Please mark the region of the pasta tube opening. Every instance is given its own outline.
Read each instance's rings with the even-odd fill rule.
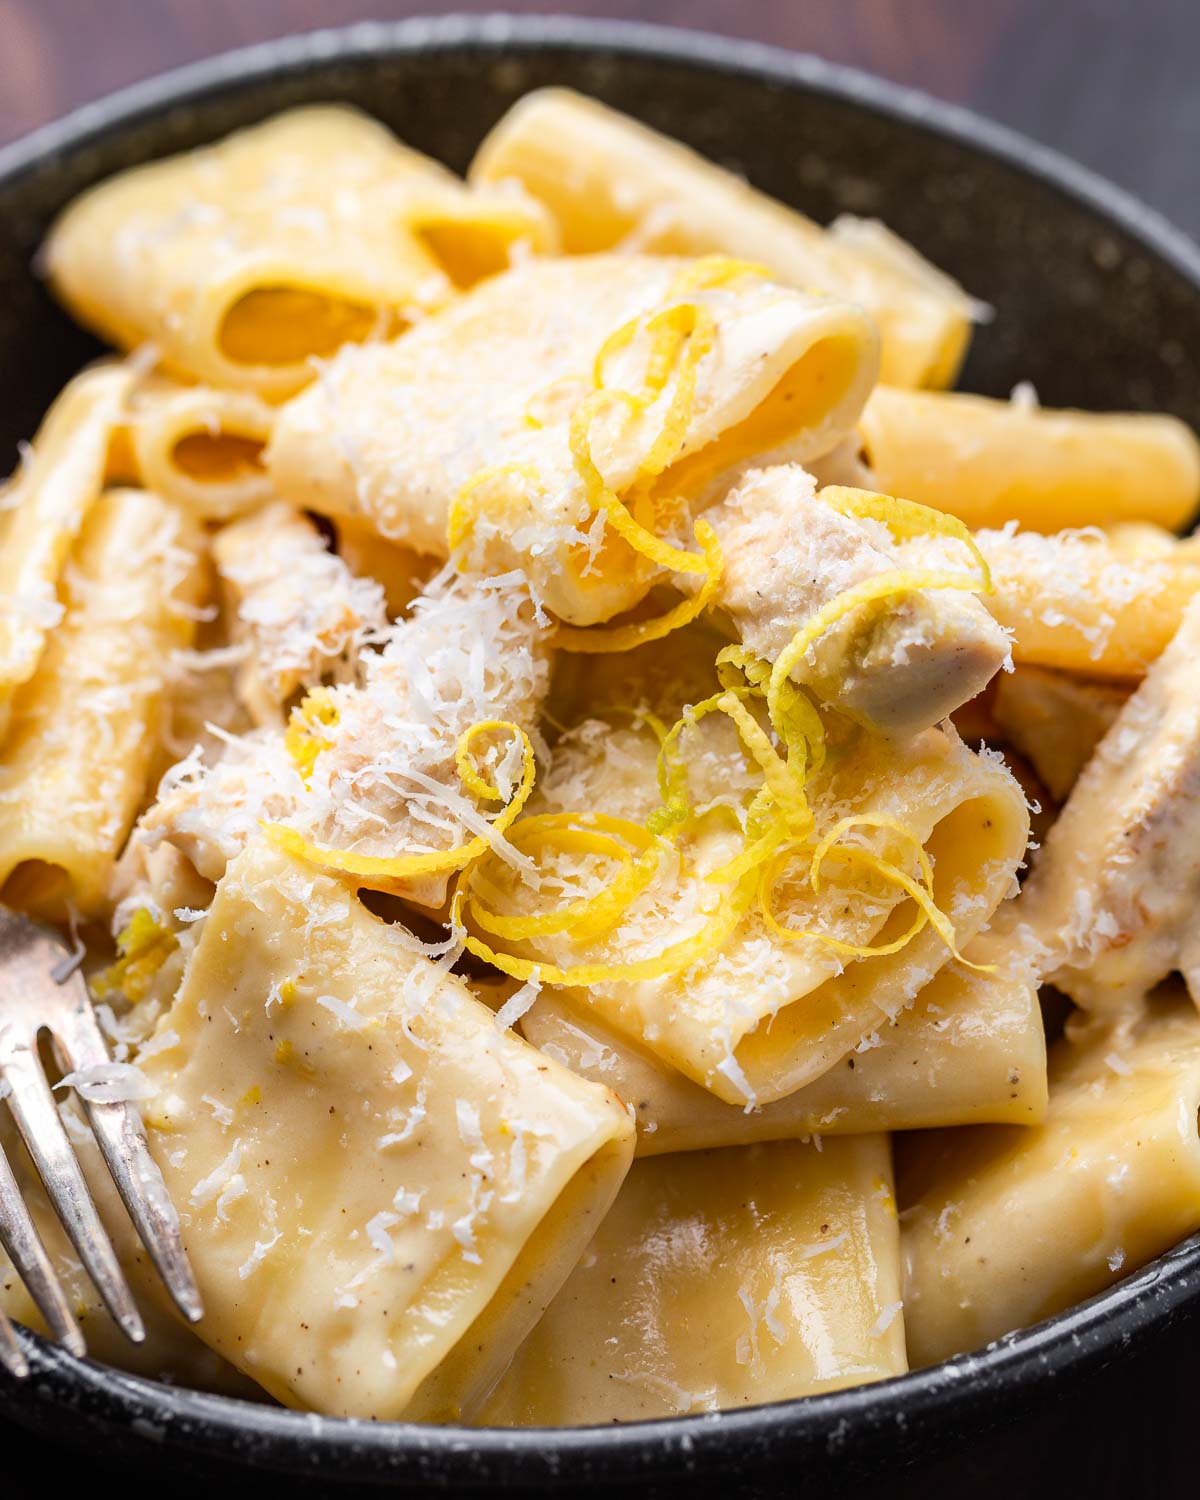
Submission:
[[[186,477],[203,482],[231,482],[263,470],[262,457],[265,445],[263,441],[231,433],[219,432],[215,434],[193,432],[180,437],[171,449],[171,460]]]
[[[515,245],[529,238],[530,224],[527,216],[512,221],[498,214],[486,215],[468,203],[454,207],[448,206],[439,213],[416,213],[408,226],[417,242],[440,268],[457,290],[465,291],[482,281],[505,270],[512,263]]]
[[[751,459],[780,448],[800,434],[827,428],[831,414],[843,408],[860,379],[864,361],[862,339],[844,334],[821,337],[804,350],[749,415],[734,423],[696,451],[672,464],[660,478],[655,491],[666,494],[676,490],[696,494],[716,475],[729,471]]]
[[[119,434],[128,450],[127,462],[134,477],[148,488],[191,509],[204,518],[222,520],[264,504],[271,494],[263,454],[275,420],[274,410],[256,393],[178,384],[154,375],[141,384],[134,394],[128,424]]]
[[[760,1102],[779,1099],[825,1072],[867,1032],[863,1001],[867,998],[881,1024],[889,1020],[885,1005],[899,1013],[943,965],[947,956],[942,938],[928,927],[897,953],[857,958],[834,976],[762,1020],[732,1047],[735,1061]],[[973,796],[952,807],[935,825],[923,845],[933,867],[932,897],[941,911],[961,914],[980,905],[981,875],[998,872],[1005,887],[1010,877],[1015,843],[1024,843],[1023,827],[1014,839],[1017,808],[1009,808],[994,793]],[[901,938],[917,917],[916,903],[906,898],[895,903],[873,930],[855,939],[881,949]],[[842,933],[850,931],[855,906],[862,904],[862,885],[853,878],[843,883]],[[991,910],[959,923],[964,933],[977,931]],[[719,1087],[720,1079],[709,1085],[720,1096],[739,1103],[738,1092]],[[1003,891],[984,899],[992,910]]]
[[[234,300],[221,317],[217,334],[217,349],[223,357],[239,365],[280,367],[297,366],[312,358],[328,358],[344,344],[363,342],[381,322],[379,311],[362,303],[297,286],[273,285],[251,289]],[[392,334],[402,332],[406,323],[394,313],[383,320]]]

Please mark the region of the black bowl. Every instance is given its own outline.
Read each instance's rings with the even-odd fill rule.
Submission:
[[[184,69],[92,105],[0,153],[0,466],[70,373],[98,347],[50,302],[30,266],[51,217],[78,191],[118,169],[207,141],[293,104],[330,99],[355,101],[414,144],[461,170],[484,133],[516,98],[540,84],[567,83],[673,134],[823,222],[842,210],[879,216],[996,309],[995,323],[979,332],[963,378],[969,388],[999,395],[1030,379],[1048,404],[1169,410],[1200,428],[1200,252],[1137,201],[1050,152],[960,110],[818,60],[722,39],[623,24],[492,17],[372,24],[274,42]],[[412,1493],[627,1489],[656,1493],[864,1492],[862,1486],[1024,1418],[1116,1359],[1156,1338],[1200,1307],[1200,1235],[1104,1294],[1057,1318],[934,1368],[864,1388],[728,1414],[569,1431],[470,1431],[324,1419],[171,1388],[77,1360],[31,1335],[22,1337],[34,1373],[26,1383],[0,1382],[0,1412],[47,1437],[167,1477],[178,1494],[199,1475],[236,1487],[238,1476],[321,1492],[380,1485]]]

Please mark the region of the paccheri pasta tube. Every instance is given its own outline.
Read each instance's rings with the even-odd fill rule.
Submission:
[[[515,244],[552,245],[544,214],[522,193],[470,191],[437,163],[398,143],[385,128],[349,107],[317,106],[288,112],[209,147],[130,170],[96,187],[69,206],[50,233],[44,257],[51,284],[79,320],[128,349],[152,341],[169,370],[184,377],[255,391],[271,399],[287,395],[312,378],[311,358],[329,356],[343,343],[398,329],[452,298],[457,287],[504,266]]]
[[[269,471],[279,491],[319,513],[363,518],[388,538],[442,557],[457,547],[478,570],[498,573],[521,566],[554,613],[576,625],[600,622],[640,602],[659,567],[712,573],[701,548],[672,545],[657,535],[672,526],[688,541],[690,507],[712,497],[721,477],[765,454],[811,458],[833,446],[853,423],[877,369],[876,335],[865,315],[853,305],[780,286],[740,263],[599,256],[533,262],[496,278],[394,343],[345,351],[327,367],[320,382],[282,411],[268,451]]]
[[[569,90],[550,88],[532,93],[513,108],[481,145],[470,170],[470,181],[485,187],[518,182],[553,213],[566,252],[576,254],[619,248],[667,254],[721,253],[764,261],[781,280],[859,302],[880,326],[883,342],[882,378],[902,386],[950,384],[967,347],[973,305],[959,287],[879,227],[843,219],[828,233],[803,215],[752,189],[741,179],[630,118]]]
[[[863,457],[878,488],[955,514],[972,527],[994,527],[1010,520],[1040,532],[1133,520],[1150,520],[1172,530],[1191,522],[1200,501],[1200,445],[1184,423],[1163,415],[1054,411],[1026,403],[998,401],[962,393],[912,392],[880,386],[872,394],[858,425]]]
[[[610,1087],[633,1106],[638,1124],[639,1157],[754,1142],[986,1122],[1033,1124],[1041,1120],[1046,1104],[1045,1044],[1036,986],[1031,982],[1028,965],[1001,963],[995,973],[972,972],[954,964],[942,970],[906,1011],[869,1034],[836,1065],[809,1084],[771,1104],[749,1110],[723,1102],[599,1019],[581,997],[559,999],[544,991],[519,1021],[523,1036],[580,1074]],[[974,960],[999,958],[984,938],[967,949]]]
[[[900,1374],[906,1369],[894,1201],[886,1137],[867,1135],[817,1147],[792,1141],[637,1162],[588,1252],[521,1350],[478,1418],[484,1425],[567,1425],[643,1419],[760,1404]]]
[[[1005,1331],[1031,1324],[1099,1291],[1200,1227],[1200,1018],[1178,994],[1166,994],[1129,1013],[1113,1026],[1096,1026],[1056,1045],[1051,1056],[1049,1113],[1044,1124],[1027,1130],[991,1126],[914,1138],[902,1178],[906,1326],[913,1365],[926,1365],[957,1351],[977,1348]]]
[[[101,909],[115,862],[146,791],[146,782],[158,740],[172,650],[189,642],[195,622],[188,608],[204,585],[202,541],[195,524],[147,492],[120,489],[94,502],[71,557],[61,622],[48,641],[36,675],[15,695],[0,767],[0,878],[5,902],[57,917],[70,907],[90,915]]]
[[[552,1063],[514,1037],[497,1033],[491,1015],[459,981],[419,953],[404,932],[391,932],[338,883],[260,844],[249,847],[224,876],[175,1002],[141,1061],[156,1096],[145,1110],[150,1142],[184,1221],[184,1238],[206,1306],[200,1337],[285,1403],[362,1417],[452,1419],[471,1414],[575,1263],[615,1194],[633,1151],[633,1126],[613,1095]]]
[[[907,864],[914,846],[928,850],[934,866],[933,900],[955,913],[957,939],[964,943],[985,924],[1009,891],[1028,828],[1024,799],[1007,771],[975,756],[953,738],[931,729],[898,749],[853,736],[811,791],[816,825],[812,843],[777,853],[754,897],[741,879],[720,876],[745,847],[735,818],[718,804],[679,841],[677,858],[662,857],[619,918],[581,940],[568,929],[517,939],[512,945],[522,960],[508,971],[589,984],[588,1004],[603,1020],[730,1105],[770,1104],[824,1074],[869,1033],[904,1010],[951,956],[943,934],[923,923],[910,886],[883,877],[879,861],[889,856]],[[558,818],[587,834],[595,807],[635,827],[654,812],[656,740],[648,730],[589,721],[559,742],[553,770],[530,805],[532,817],[549,816],[545,845],[559,879],[584,897],[595,889],[607,856],[584,844],[580,853],[559,852]],[[699,774],[691,793],[701,805],[716,794],[737,804],[755,784],[728,723],[703,720],[700,745],[683,747]],[[540,905],[537,894],[493,859],[463,909],[484,935],[519,933]],[[835,856],[824,881],[810,879],[813,854],[834,827],[844,828],[863,855]],[[675,967],[658,956],[679,952]]]

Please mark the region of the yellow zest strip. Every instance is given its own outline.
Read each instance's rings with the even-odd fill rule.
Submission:
[[[597,390],[605,388],[604,374],[605,368],[609,361],[632,343],[642,325],[643,315],[639,314],[628,320],[607,337],[596,354],[593,364],[593,383]],[[661,390],[652,386],[648,375],[644,381],[649,393],[631,397],[639,409],[644,409]]]
[[[297,707],[292,710],[284,736],[284,747],[297,769],[304,785],[308,788],[318,755],[329,746],[329,737],[318,733],[319,729],[332,729],[338,724],[340,715],[329,689],[318,687],[308,692]]]
[[[639,466],[638,481],[655,478],[677,457],[682,448],[694,402],[699,362],[712,347],[716,334],[716,323],[708,312],[691,304],[681,304],[656,315],[645,325],[651,334],[665,333],[666,337],[655,342],[646,381],[656,381],[663,387],[671,367],[677,370],[674,390],[658,436]],[[683,356],[676,358],[681,343],[685,346]]]
[[[710,713],[717,711],[723,692],[719,692],[706,699],[688,707],[668,732],[659,735],[660,749],[657,764],[658,786],[663,805],[647,817],[646,826],[651,833],[660,835],[688,821],[691,811],[688,795],[686,766],[677,753],[683,731],[697,724]],[[734,690],[745,696],[749,691],[743,688]]]
[[[886,944],[851,944],[813,930],[788,928],[779,921],[772,908],[772,898],[779,879],[786,865],[799,850],[794,844],[778,852],[765,871],[759,889],[759,908],[763,921],[773,936],[786,941],[816,940],[840,954],[857,958],[884,956],[901,951],[930,921],[926,905],[919,900],[920,895],[928,896],[896,867],[862,849],[845,848],[835,851],[850,862],[864,865],[900,887],[918,900],[918,911],[912,924],[900,937]]]
[[[767,693],[768,710],[772,724],[781,737],[785,734],[784,686],[796,666],[821,636],[857,607],[897,595],[928,589],[949,589],[978,592],[979,582],[964,574],[929,570],[897,569],[879,574],[843,591],[821,609],[799,630],[777,658],[772,668]]]
[[[476,893],[468,888],[469,914],[476,925],[505,940],[515,942],[534,937],[555,935],[569,930],[572,940],[581,941],[600,937],[618,924],[630,904],[647,887],[659,864],[660,847],[639,825],[602,814],[579,815],[569,813],[534,816],[521,821],[514,829],[510,841],[524,853],[533,855],[546,849],[618,860],[623,868],[607,888],[593,896],[574,900],[558,910],[533,916],[504,917],[483,906]],[[478,879],[478,867],[463,877],[466,882]],[[627,845],[639,850],[636,860]]]
[[[981,573],[982,593],[992,593],[993,585],[989,565],[968,527],[958,518],[922,504],[870,491],[842,486],[828,486],[819,491],[819,499],[841,513],[881,521],[899,539],[909,539],[921,536],[940,535],[959,541],[966,546]]]
[[[718,288],[744,276],[769,278],[771,273],[765,265],[714,255],[700,258],[684,268],[671,282],[664,297],[668,303],[698,291]],[[620,326],[604,341],[593,362],[593,382],[598,389],[605,385],[604,372],[609,361],[632,343],[640,329],[653,331],[656,318],[644,323],[645,314],[639,314]],[[655,341],[643,382],[643,393],[634,398],[640,406],[648,406],[666,385],[679,341]],[[680,308],[667,306],[656,317],[670,319]]]
[[[844,834],[857,827],[881,828],[895,833],[910,846],[919,865],[923,881],[932,891],[933,872],[931,863],[921,842],[913,830],[899,820],[883,814],[859,814],[845,817],[838,821],[814,847],[810,865],[810,882],[814,892],[820,891],[820,870],[824,860]]]
[[[820,871],[826,858],[832,854],[848,862],[867,867],[904,891],[919,906],[918,914],[909,930],[894,942],[883,945],[850,945],[817,932],[802,932],[782,926],[772,914],[771,897],[786,862],[800,850],[797,844],[780,851],[764,875],[759,895],[760,912],[772,932],[789,940],[811,937],[842,953],[857,957],[880,956],[900,951],[927,923],[931,924],[956,960],[977,972],[995,973],[995,965],[979,965],[965,959],[959,951],[953,924],[937,905],[933,895],[933,869],[928,855],[914,831],[898,820],[885,815],[865,814],[841,818],[816,845],[811,854],[809,877],[814,894],[820,890]],[[838,845],[838,840],[854,827],[871,827],[892,830],[911,846],[923,881],[919,884],[895,865],[864,849]]]
[[[538,490],[544,492],[545,486],[540,474],[532,464],[512,462],[493,465],[477,472],[461,487],[450,507],[447,523],[447,538],[449,549],[453,553],[468,539],[482,511],[478,503],[472,504],[473,498],[482,487],[501,477],[513,475],[521,478]]]
[[[511,732],[514,727],[510,722],[498,720],[477,721],[459,736],[455,748],[455,763],[459,776],[463,783],[473,794],[481,799],[500,802],[504,800],[503,795],[494,785],[487,782],[479,773],[471,757],[471,750],[475,740],[486,734],[497,732]]]
[[[697,618],[710,606],[716,595],[723,569],[723,557],[716,534],[706,521],[699,519],[694,523],[694,533],[708,568],[707,576],[699,591],[691,598],[685,599],[662,615],[649,620],[605,628],[587,628],[559,626],[553,642],[558,649],[577,654],[608,654],[628,651],[652,641],[660,639]]]
[[[581,964],[565,968],[496,951],[463,928],[463,913],[468,894],[464,888],[465,876],[460,878],[451,906],[451,924],[461,932],[466,950],[511,977],[524,981],[536,977],[541,983],[577,987],[616,982],[640,982],[663,978],[690,968],[721,948],[746,914],[752,904],[755,886],[749,879],[741,884],[710,916],[700,931],[646,959],[614,964]]]
[[[607,521],[618,535],[635,551],[657,566],[676,572],[703,574],[709,571],[708,561],[703,555],[671,545],[637,522],[618,496],[606,484],[592,457],[590,443],[590,428],[595,418],[604,407],[617,400],[627,405],[637,400],[626,393],[602,389],[594,392],[582,401],[573,414],[570,422],[569,441],[574,462],[584,485],[587,503],[592,511],[603,510]]]
[[[812,830],[813,816],[804,793],[804,766],[796,767],[781,758],[763,729],[734,692],[726,691],[718,700],[716,707],[733,720],[747,749],[763,773],[765,784],[793,836],[804,837]]]
[[[803,757],[812,773],[818,772],[823,767],[826,757],[825,727],[818,711],[803,689],[788,678],[784,680],[779,696],[779,716],[781,721],[777,728],[788,749],[789,756]],[[738,673],[755,689],[765,696],[771,675],[771,663],[756,656],[740,645],[730,645],[721,650],[715,660],[718,678],[725,688],[736,688]]]
[[[704,877],[706,881],[717,884],[725,884],[739,880],[755,871],[766,862],[787,836],[786,829],[781,820],[777,820],[767,831],[751,842],[747,841],[741,853],[732,860],[710,872]]]
[[[713,254],[698,258],[681,270],[671,284],[667,297],[681,297],[693,291],[716,289],[745,276],[770,280],[774,274],[766,265],[719,254]]]
[[[375,857],[356,854],[351,851],[325,847],[312,843],[296,830],[281,824],[263,824],[264,830],[276,846],[316,866],[359,878],[370,887],[375,882],[386,882],[378,889],[387,889],[390,883],[425,874],[445,873],[459,870],[490,848],[490,840],[482,834],[455,849],[390,857]],[[492,720],[488,728],[506,728],[521,739],[524,755],[522,780],[512,799],[492,822],[491,827],[496,834],[505,832],[519,814],[532,790],[536,773],[533,747],[526,733],[517,724]],[[459,740],[459,749],[471,734],[469,729]]]

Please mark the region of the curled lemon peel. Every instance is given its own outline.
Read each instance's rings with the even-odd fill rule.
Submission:
[[[778,882],[791,859],[797,851],[796,846],[788,846],[777,852],[764,870],[759,889],[759,910],[764,924],[774,937],[786,941],[815,940],[844,956],[858,959],[886,956],[900,951],[919,934],[928,923],[928,913],[923,904],[918,903],[918,911],[911,925],[900,937],[887,943],[873,944],[852,944],[815,930],[791,928],[782,923],[774,913],[772,899]],[[900,887],[910,896],[919,888],[896,867],[865,850],[850,848],[837,851],[852,862],[860,864]]]
[[[812,938],[846,956],[858,958],[885,956],[901,950],[928,925],[932,926],[955,960],[976,972],[994,973],[995,965],[980,965],[964,958],[958,948],[953,923],[937,905],[933,891],[933,864],[916,833],[900,820],[883,814],[859,814],[840,819],[812,848],[795,842],[780,849],[765,869],[759,891],[759,909],[765,924],[775,936],[790,941]],[[780,923],[772,908],[772,895],[787,865],[800,853],[809,853],[809,882],[814,893],[821,889],[821,869],[830,855],[877,874],[913,900],[918,909],[910,928],[897,939],[881,944],[849,944],[821,932],[789,928]],[[862,827],[888,830],[897,834],[908,847],[922,877],[918,883],[895,862],[864,848],[839,842],[849,831]]]
[[[687,707],[673,726],[659,735],[660,746],[656,771],[662,806],[651,813],[645,824],[652,833],[663,834],[686,823],[690,819],[692,811],[688,793],[686,764],[680,754],[680,743],[683,733],[717,710],[723,690],[698,703]]]
[[[723,569],[723,557],[716,534],[706,521],[699,519],[694,523],[694,533],[708,570],[704,582],[694,596],[684,600],[661,615],[651,619],[616,626],[586,628],[559,626],[554,638],[556,648],[577,654],[609,654],[627,651],[662,638],[698,618],[715,599]]]
[[[491,847],[490,837],[481,834],[452,850],[383,857],[360,855],[352,851],[318,845],[287,825],[263,822],[260,826],[276,846],[310,864],[338,873],[356,877],[369,887],[375,882],[385,882],[376,888],[387,890],[390,885],[416,876],[456,872]],[[519,815],[532,791],[536,774],[535,758],[531,741],[521,726],[507,721],[487,721],[489,730],[506,729],[519,738],[523,749],[523,765],[521,781],[513,796],[490,824],[492,835],[504,834]],[[470,728],[459,738],[458,749],[471,736]]]
[[[763,774],[765,786],[790,834],[795,837],[805,837],[813,828],[813,815],[804,790],[805,768],[781,757],[763,728],[736,693],[727,690],[718,699],[716,707],[734,721],[743,743]]]
[[[636,399],[628,394],[605,388],[592,393],[574,410],[569,427],[569,444],[576,469],[584,486],[585,498],[592,513],[603,511],[607,523],[636,552],[657,566],[670,571],[695,574],[708,573],[709,565],[703,554],[672,545],[641,524],[619,497],[606,483],[592,456],[591,443],[591,426],[603,408],[618,402],[627,405]]]
[[[980,572],[982,593],[993,593],[993,583],[989,564],[969,528],[959,518],[925,505],[885,494],[843,486],[827,486],[819,492],[819,499],[841,513],[882,522],[898,539],[910,539],[922,536],[940,535],[960,542],[967,548]]]
[[[308,692],[297,707],[292,710],[284,735],[284,747],[294,764],[305,787],[309,786],[317,758],[329,746],[329,737],[319,731],[333,729],[339,723],[340,713],[329,689],[318,687]]]
[[[720,950],[751,907],[755,886],[748,880],[738,885],[708,917],[701,930],[645,959],[619,962],[558,966],[497,951],[466,929],[463,919],[468,897],[461,876],[451,904],[451,920],[467,951],[511,977],[524,981],[534,978],[547,985],[581,987],[614,982],[640,982],[658,979],[686,970]]]
[[[504,795],[495,784],[487,782],[480,774],[472,758],[472,751],[475,741],[486,735],[505,732],[510,733],[517,727],[510,722],[493,719],[474,723],[457,738],[455,749],[455,764],[461,781],[475,796],[483,800],[504,802]]]
[[[469,539],[481,515],[486,512],[487,507],[476,498],[484,487],[501,478],[513,476],[523,479],[527,484],[544,493],[545,485],[536,467],[528,463],[511,462],[492,465],[477,472],[461,487],[451,504],[447,521],[447,539],[449,550],[453,554]]]
[[[488,856],[483,856],[470,871],[466,897],[473,924],[508,942],[569,932],[572,940],[581,941],[600,937],[619,923],[629,906],[648,885],[658,867],[661,852],[657,842],[640,825],[599,813],[583,814],[543,814],[524,819],[512,830],[511,843],[522,852],[532,856],[549,851],[616,860],[621,870],[603,891],[573,900],[555,911],[526,916],[503,916],[485,906],[474,886],[479,883]]]

